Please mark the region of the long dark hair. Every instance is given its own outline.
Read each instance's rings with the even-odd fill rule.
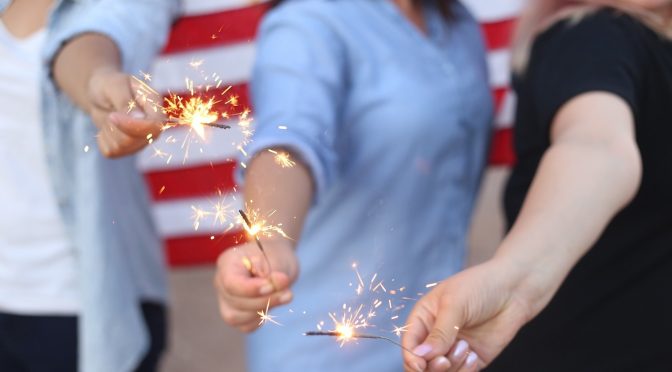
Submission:
[[[442,14],[447,18],[451,17],[450,4],[455,0],[412,0],[417,3],[426,2],[434,2],[437,6]],[[271,7],[277,6],[286,0],[270,0]]]

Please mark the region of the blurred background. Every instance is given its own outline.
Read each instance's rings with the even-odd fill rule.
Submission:
[[[163,363],[163,372],[245,371],[243,337],[223,324],[219,318],[212,282],[215,261],[220,252],[242,240],[241,232],[204,220],[199,223],[194,217],[218,204],[236,207],[240,204],[233,176],[239,133],[234,132],[210,133],[204,142],[181,153],[189,156],[170,158],[170,146],[184,146],[187,132],[179,127],[168,131],[141,155],[138,166],[144,173],[154,201],[153,211],[160,232],[164,239],[170,272],[171,300],[170,349]],[[239,113],[249,108],[247,86],[255,51],[255,38],[257,27],[267,7],[264,1],[236,0],[183,0],[184,14],[174,27],[168,44],[151,71],[151,84],[163,94],[183,92],[188,95],[184,76],[194,79],[194,84],[211,84],[217,75],[224,83],[208,89],[208,93],[218,97],[227,112]],[[489,166],[482,187],[471,233],[470,264],[480,262],[491,255],[503,233],[503,222],[500,205],[502,187],[514,158],[511,148],[511,128],[515,98],[509,89],[509,44],[516,18],[525,0],[462,0],[481,23],[488,48],[488,62],[497,114]]]

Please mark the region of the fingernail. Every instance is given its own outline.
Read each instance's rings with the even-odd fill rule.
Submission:
[[[288,291],[287,291],[280,296],[279,301],[282,303],[286,303],[290,301],[292,297],[292,293]]]
[[[451,364],[449,360],[444,356],[440,356],[436,361],[435,363],[436,367],[442,370],[446,370],[451,367]]]
[[[460,340],[457,344],[454,351],[453,350],[452,358],[457,359],[461,358],[468,348],[468,344],[465,340]]]
[[[474,366],[478,359],[478,355],[476,353],[472,352],[467,356],[467,358],[465,364],[467,368],[470,368]]]
[[[133,118],[136,119],[143,119],[147,116],[141,111],[133,110],[135,111],[131,111],[129,115]]]
[[[266,284],[260,288],[260,295],[267,295],[273,292],[273,286],[270,284]]]
[[[426,344],[422,344],[422,345],[417,346],[413,351],[414,354],[420,357],[423,357],[433,350],[432,349],[431,345]]]

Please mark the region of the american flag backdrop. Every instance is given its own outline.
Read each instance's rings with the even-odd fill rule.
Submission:
[[[141,154],[138,164],[145,177],[154,202],[153,209],[159,231],[165,242],[169,262],[173,267],[213,262],[221,251],[237,243],[242,237],[240,231],[223,232],[224,227],[204,222],[195,230],[192,206],[205,207],[221,200],[235,208],[243,205],[235,187],[233,172],[236,166],[237,144],[241,143],[242,133],[235,127],[225,132],[211,132],[206,141],[191,149],[187,158],[177,153],[170,162],[163,156],[157,156],[157,151],[164,151],[165,141],[158,141]],[[216,74],[224,81],[220,88],[210,90],[209,94],[219,95],[231,85],[226,97],[236,97],[238,110],[250,107],[247,86],[255,53],[255,38],[258,25],[267,7],[263,2],[247,0],[183,0],[184,16],[175,24],[166,48],[153,66],[151,84],[160,92],[186,93],[185,77],[194,73],[193,65],[199,65],[198,70]],[[525,0],[463,0],[481,23],[489,51],[488,57],[493,95],[497,109],[496,126],[490,159],[491,166],[510,166],[514,160],[511,148],[511,129],[515,99],[509,89],[509,44],[515,20]],[[174,143],[180,143],[187,134],[185,128],[172,128],[162,135],[174,139]]]

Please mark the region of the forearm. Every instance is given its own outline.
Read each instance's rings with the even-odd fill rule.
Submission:
[[[79,107],[86,112],[90,112],[91,108],[89,85],[91,77],[95,71],[105,69],[116,71],[121,71],[121,59],[119,50],[115,43],[108,37],[101,34],[87,33],[75,37],[64,45],[53,61],[53,78],[60,89]]]
[[[314,189],[312,176],[307,167],[298,160],[293,167],[283,167],[277,164],[272,153],[263,150],[253,160],[247,170],[244,192],[245,201],[248,208],[259,212],[269,224],[280,225],[284,232],[291,238],[294,246],[301,234],[302,228],[313,198]],[[295,160],[295,156],[290,155]]]
[[[630,201],[638,188],[641,169],[636,149],[628,148],[634,146],[634,142],[625,144],[605,145],[579,141],[567,141],[553,145],[544,156],[519,216],[512,229],[503,242],[494,259],[504,262],[511,269],[511,276],[516,278],[514,291],[529,303],[532,317],[545,307],[575,264],[594,244],[615,214]]]

